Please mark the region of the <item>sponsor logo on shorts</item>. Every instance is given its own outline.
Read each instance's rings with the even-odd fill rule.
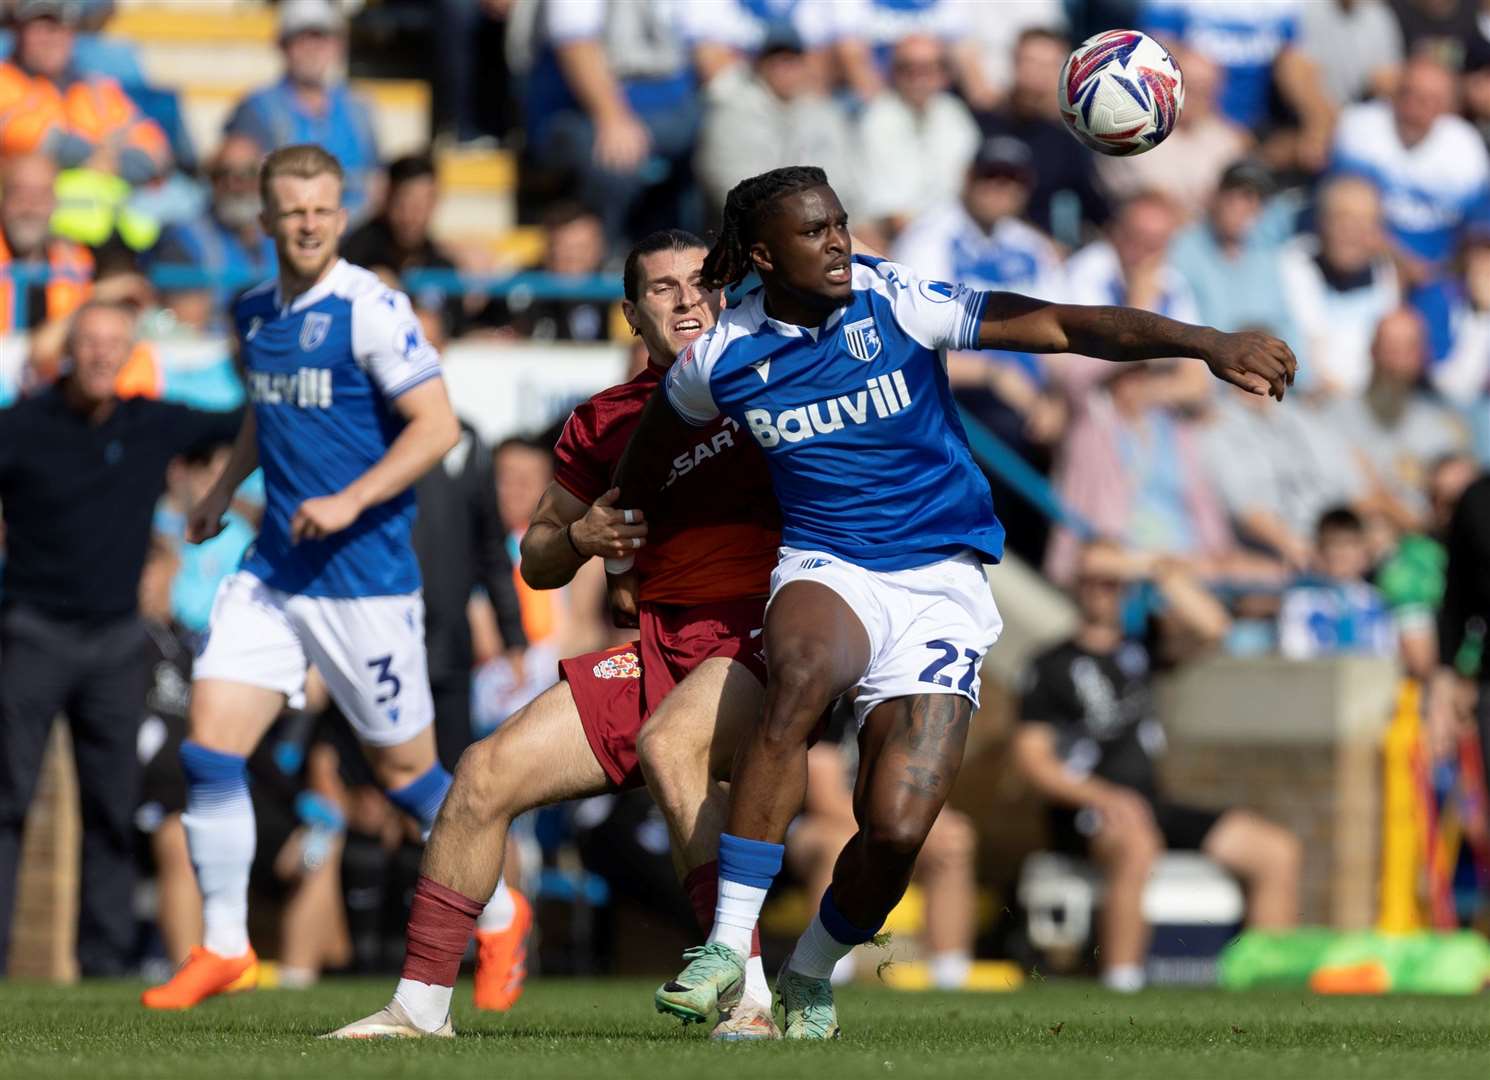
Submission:
[[[618,678],[639,679],[641,675],[639,660],[636,653],[628,651],[610,656],[595,664],[592,670],[594,677],[601,679],[613,679]]]
[[[830,559],[811,557],[802,559],[799,564],[800,569],[809,570],[819,568],[830,564]]]

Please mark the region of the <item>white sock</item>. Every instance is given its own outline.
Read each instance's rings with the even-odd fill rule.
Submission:
[[[204,750],[189,742],[183,745],[183,766],[188,775],[187,807],[181,819],[203,901],[204,947],[221,957],[239,957],[249,950],[247,898],[250,872],[256,849],[256,822],[241,758]],[[188,760],[199,778],[194,781]]]
[[[948,950],[932,954],[929,958],[928,964],[933,985],[938,989],[953,990],[962,988],[966,982],[972,966],[972,960],[967,952],[960,950]]]
[[[742,993],[742,1003],[760,1007],[770,1011],[773,1002],[772,993],[766,977],[762,959],[758,954],[747,959],[744,986]]]
[[[497,932],[505,930],[511,925],[516,913],[516,906],[512,892],[500,877],[494,892],[476,921],[476,930],[482,932]]]
[[[433,985],[401,977],[397,985],[394,999],[404,1010],[418,1029],[428,1032],[436,1031],[444,1024],[450,1013],[454,987]]]
[[[720,880],[713,927],[707,940],[724,944],[743,957],[749,957],[754,930],[768,890],[725,879]]]
[[[1146,984],[1146,977],[1142,965],[1124,964],[1111,967],[1104,971],[1101,977],[1103,985],[1110,990],[1122,993],[1132,993],[1142,990]]]
[[[311,988],[318,980],[318,972],[310,968],[305,968],[281,966],[278,972],[278,988],[288,990],[301,990]]]
[[[835,986],[844,985],[854,980],[857,969],[857,963],[856,954],[852,951],[839,959],[834,966],[829,981]]]
[[[811,978],[826,979],[830,978],[837,963],[852,951],[854,944],[840,942],[829,933],[822,922],[820,913],[815,913],[812,920],[799,938],[788,963],[788,969]]]

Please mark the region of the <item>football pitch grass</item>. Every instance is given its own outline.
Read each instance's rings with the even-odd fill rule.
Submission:
[[[515,1011],[505,1016],[472,1013],[466,986],[457,994],[457,1039],[344,1043],[317,1041],[314,1036],[382,1006],[393,980],[331,980],[308,992],[268,991],[212,1001],[185,1014],[147,1014],[137,1003],[138,983],[96,983],[70,988],[0,982],[0,1078],[156,1078],[361,1080],[376,1077],[418,1077],[425,1080],[591,1077],[706,1080],[966,1077],[1041,1080],[1052,1078],[1349,1080],[1490,1077],[1490,998],[1318,998],[1305,994],[1159,990],[1128,998],[1115,997],[1088,983],[1039,982],[1010,994],[909,993],[864,986],[839,991],[843,1040],[832,1044],[709,1044],[699,1026],[687,1029],[651,1011],[652,981],[551,979],[534,981]]]

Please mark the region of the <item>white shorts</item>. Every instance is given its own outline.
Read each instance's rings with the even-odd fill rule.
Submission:
[[[823,552],[782,547],[771,584],[771,601],[787,583],[807,580],[831,589],[845,601],[863,625],[870,643],[870,658],[854,701],[855,717],[861,726],[871,710],[885,699],[943,693],[964,695],[978,707],[982,658],[1000,635],[1003,624],[981,564],[971,552],[920,567],[896,571],[872,571]]]
[[[357,598],[333,598],[296,595],[271,588],[254,575],[240,570],[222,581],[214,600],[207,638],[194,664],[193,679],[215,679],[249,684],[284,693],[293,707],[302,704],[307,667],[314,664],[325,680],[331,696],[364,744],[387,747],[408,741],[433,722],[433,708],[424,643],[424,608],[421,593]]]

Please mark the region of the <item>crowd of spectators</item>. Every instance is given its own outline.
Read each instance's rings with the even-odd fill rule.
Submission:
[[[630,240],[663,225],[708,232],[735,182],[776,165],[821,164],[850,212],[856,237],[925,276],[1060,301],[1127,304],[1228,330],[1264,329],[1285,339],[1301,359],[1298,385],[1281,405],[1220,387],[1194,359],[1115,367],[1078,357],[976,352],[948,356],[949,378],[970,427],[991,435],[1028,470],[986,465],[1012,549],[1061,588],[1082,589],[1093,536],[1117,546],[1125,628],[1142,627],[1181,578],[1221,603],[1203,648],[1299,657],[1399,653],[1413,674],[1432,670],[1432,579],[1453,504],[1490,448],[1490,4],[1464,0],[792,0],[625,0],[446,0],[420,8],[463,32],[436,34],[437,146],[391,160],[380,150],[373,106],[347,83],[352,4],[283,0],[275,6],[282,76],[234,104],[214,146],[192,147],[175,93],[152,85],[130,45],[107,34],[107,0],[13,0],[0,42],[0,408],[46,389],[64,368],[70,318],[91,296],[136,313],[142,337],[119,374],[119,393],[231,408],[241,400],[231,374],[224,313],[236,291],[272,273],[272,250],[258,225],[257,160],[288,143],[320,142],[345,164],[353,223],[344,254],[410,290],[432,339],[600,342],[615,334],[613,312],[585,286],[615,269]],[[1056,78],[1075,37],[1132,24],[1164,40],[1186,74],[1186,108],[1166,145],[1136,158],[1097,158],[1063,129]],[[519,213],[541,231],[546,290],[452,287],[453,273],[517,268],[438,228],[443,153],[499,145],[517,161]],[[492,109],[475,100],[477,25],[502,32],[513,109]],[[519,698],[537,665],[487,648],[477,723]],[[511,483],[547,452],[519,439],[497,455]],[[181,371],[161,363],[162,349],[215,358]],[[172,605],[187,634],[205,606],[200,596]],[[1053,524],[1042,507],[1048,489],[1066,512]],[[504,114],[518,118],[509,130],[482,126]]]

